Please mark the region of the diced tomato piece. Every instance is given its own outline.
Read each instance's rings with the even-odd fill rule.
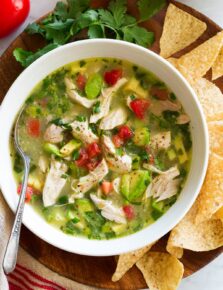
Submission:
[[[90,171],[94,170],[98,165],[100,162],[98,159],[91,159],[91,161],[90,159],[86,165],[86,168]]]
[[[133,133],[131,129],[132,128],[130,128],[126,125],[124,125],[120,127],[118,132],[118,136],[124,140],[127,140],[133,137]]]
[[[107,195],[113,190],[113,187],[112,182],[111,182],[104,180],[101,185],[101,188],[104,194]]]
[[[130,106],[133,111],[135,114],[137,118],[142,119],[145,117],[145,114],[148,109],[150,105],[150,101],[147,99],[134,99],[134,100],[130,102]]]
[[[85,76],[81,74],[78,74],[76,81],[77,86],[79,90],[83,90],[85,88],[86,82],[87,81]]]
[[[160,100],[167,100],[169,96],[169,94],[167,90],[165,89],[159,88],[154,86],[154,88],[153,86],[150,90],[150,94]]]
[[[28,204],[30,202],[31,198],[34,193],[34,191],[32,187],[28,185],[26,191],[26,195],[25,200]],[[20,194],[21,194],[22,186],[22,184],[19,184],[17,189],[17,193]]]
[[[118,136],[119,135],[114,135],[112,138],[112,140],[116,148],[117,147],[118,148],[122,146],[124,143],[123,139]]]
[[[87,152],[85,148],[81,148],[79,153],[79,157],[75,162],[77,166],[82,167],[86,166],[89,161],[89,157]]]
[[[30,136],[35,137],[39,137],[40,133],[40,121],[38,119],[32,118],[28,120],[27,123],[27,131]]]
[[[96,142],[92,142],[94,143],[89,144],[87,148],[87,152],[90,159],[91,158],[98,156],[101,152],[101,150],[99,146]]]
[[[122,77],[123,71],[120,69],[113,69],[113,70],[105,72],[104,74],[104,78],[105,82],[109,85],[115,85],[120,78]]]
[[[123,208],[123,210],[127,219],[130,220],[134,218],[135,216],[135,214],[134,207],[130,205],[124,205]]]

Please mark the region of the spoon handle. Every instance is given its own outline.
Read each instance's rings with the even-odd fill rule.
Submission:
[[[28,177],[30,168],[30,158],[24,154],[20,154],[23,159],[24,163],[24,174],[22,183],[21,194],[19,200],[19,201],[16,212],[14,223],[6,249],[3,262],[3,267],[5,274],[9,274],[10,273],[14,270],[16,263],[18,250],[20,235],[22,220],[25,202],[26,193],[28,181]]]

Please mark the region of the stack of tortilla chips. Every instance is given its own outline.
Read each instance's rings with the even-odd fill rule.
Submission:
[[[112,281],[118,281],[135,264],[141,271],[150,290],[173,290],[177,288],[183,276],[184,269],[183,265],[179,260],[183,255],[183,249],[187,249],[198,252],[203,251],[209,251],[217,248],[223,246],[223,95],[219,88],[213,83],[204,78],[205,75],[211,68],[212,72],[212,81],[223,75],[223,31],[217,34],[178,59],[171,57],[174,53],[178,52],[191,44],[195,41],[203,34],[207,27],[205,23],[180,9],[171,3],[167,10],[162,35],[160,41],[160,55],[167,59],[171,63],[180,71],[189,82],[193,88],[203,108],[208,126],[210,141],[210,151],[208,168],[205,180],[199,195],[194,205],[182,220],[171,232],[167,244],[166,253],[160,252],[150,251],[152,244],[133,252],[125,254],[119,256],[116,270],[112,277]]]

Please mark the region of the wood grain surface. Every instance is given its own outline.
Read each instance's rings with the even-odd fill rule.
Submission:
[[[23,226],[21,237],[21,246],[26,250],[34,257],[43,264],[61,275],[81,283],[101,288],[109,289],[134,290],[147,287],[142,275],[138,269],[134,267],[119,281],[114,283],[110,280],[116,266],[115,257],[94,257],[72,254],[52,246],[40,239]],[[13,50],[18,47],[34,51],[44,45],[44,40],[38,36],[30,36],[24,32],[19,36],[15,40],[0,58],[0,101],[2,101],[7,91],[13,82],[23,69],[15,60],[12,54]],[[216,250],[198,253],[186,251],[182,259],[185,269],[184,277],[188,276],[200,269],[218,256],[223,251],[223,247]],[[214,35],[221,30],[215,23],[195,10],[177,2],[170,1],[182,9],[200,19],[206,23],[208,28],[202,36],[194,43],[188,47],[173,56],[179,57],[196,46]],[[151,49],[159,54],[159,41],[162,31],[163,24],[166,11],[166,7],[149,21],[143,23],[144,27],[155,32],[156,40]],[[137,16],[137,9],[134,0],[128,0],[128,10],[132,15]],[[167,236],[159,241],[153,248],[161,251],[165,251]],[[101,6],[106,6],[109,1],[102,1],[92,1],[92,6],[96,7]],[[214,82],[223,92],[223,77]],[[85,35],[79,35],[79,39],[85,38]],[[207,78],[210,79],[210,73],[207,73]]]

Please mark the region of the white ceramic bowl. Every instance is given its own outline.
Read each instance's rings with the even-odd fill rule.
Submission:
[[[12,85],[5,98],[2,104],[0,114],[1,133],[0,144],[0,184],[5,199],[12,210],[16,210],[18,199],[16,192],[16,183],[13,175],[10,156],[9,143],[10,134],[16,115],[31,91],[39,82],[49,74],[58,68],[68,63],[79,60],[94,57],[112,57],[130,61],[151,71],[167,84],[172,91],[176,94],[183,106],[186,112],[191,117],[191,125],[193,148],[193,152],[190,172],[185,185],[176,203],[170,208],[168,212],[153,224],[138,232],[125,237],[109,240],[89,240],[86,238],[76,237],[67,235],[53,227],[48,223],[27,204],[25,208],[23,220],[24,225],[40,238],[53,245],[64,250],[80,254],[96,256],[106,256],[118,254],[138,249],[160,238],[173,228],[183,217],[192,205],[198,194],[204,179],[208,161],[208,134],[204,116],[200,105],[195,94],[187,82],[174,67],[161,57],[146,49],[130,43],[119,41],[98,39],[96,40],[85,40],[65,45],[48,53],[36,61],[25,70],[21,74]]]

